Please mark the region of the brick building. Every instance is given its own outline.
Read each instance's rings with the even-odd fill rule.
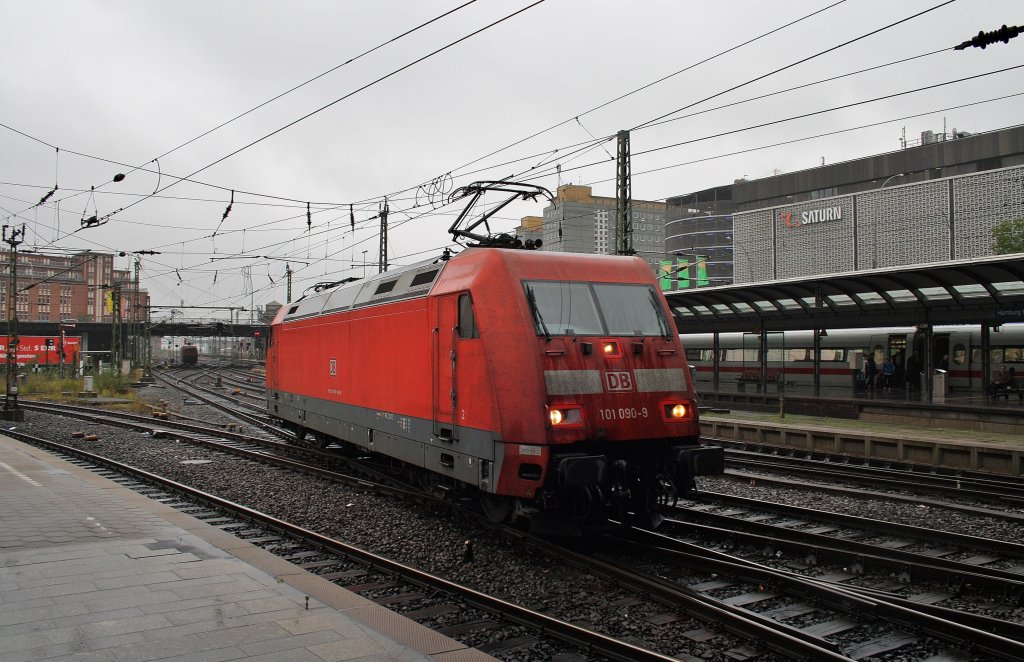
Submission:
[[[86,251],[70,254],[53,254],[19,251],[17,255],[17,314],[20,321],[41,321],[58,322],[64,320],[88,322],[112,322],[114,318],[108,304],[116,291],[120,293],[122,320],[145,319],[150,302],[148,292],[141,288],[135,291],[135,280],[131,270],[115,269],[115,254]],[[4,276],[0,280],[0,301],[4,302],[4,317],[8,315],[8,298],[10,251],[0,251],[0,270]],[[132,317],[133,300],[138,315]]]

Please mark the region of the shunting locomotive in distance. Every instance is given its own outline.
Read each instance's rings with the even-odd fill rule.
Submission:
[[[198,347],[195,345],[187,342],[181,347],[180,354],[180,364],[184,367],[197,367],[199,360],[199,354]]]
[[[526,517],[536,522],[656,521],[658,508],[695,488],[695,476],[723,472],[723,449],[700,446],[697,402],[683,349],[664,300],[646,263],[641,258],[541,252],[523,249],[513,237],[474,233],[488,215],[459,230],[465,211],[450,231],[475,242],[459,253],[328,288],[282,307],[273,323],[266,373],[268,410],[301,439],[310,434],[322,446],[334,443],[389,458],[419,483],[479,499],[483,511],[496,521]],[[488,182],[461,189],[457,194],[478,197],[495,189],[521,198],[551,193],[533,186]]]

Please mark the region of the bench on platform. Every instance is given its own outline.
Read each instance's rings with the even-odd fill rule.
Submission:
[[[1011,394],[1016,394],[1019,401],[1024,402],[1024,387],[1017,385],[990,385],[988,394],[991,400],[995,401],[1002,397],[1008,401]]]
[[[758,369],[744,369],[736,378],[739,383],[760,383],[761,379],[761,371]],[[782,370],[779,368],[769,368],[766,374],[766,381],[769,383],[776,383],[780,381],[782,376]]]

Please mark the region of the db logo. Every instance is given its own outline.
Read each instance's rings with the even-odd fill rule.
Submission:
[[[605,373],[605,382],[607,391],[612,392],[634,391],[632,375],[629,371],[610,371]]]

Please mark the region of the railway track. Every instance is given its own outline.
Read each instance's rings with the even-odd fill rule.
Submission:
[[[715,505],[705,504],[681,509],[680,517],[667,519],[661,533],[676,532],[707,545],[715,544],[722,548],[756,550],[766,559],[776,558],[807,571],[827,561],[848,570],[848,579],[862,578],[868,573],[896,579],[898,584],[926,581],[947,586],[946,599],[968,590],[984,590],[986,601],[998,595],[1010,606],[1020,606],[1024,600],[1024,545],[845,515],[771,504],[722,495],[722,501]]]
[[[173,487],[182,493],[180,504],[191,512],[213,520],[227,529],[237,528],[276,553],[311,570],[325,570],[332,580],[338,580],[352,590],[393,608],[403,601],[418,602],[420,593],[396,586],[393,578],[367,576],[371,572],[351,568],[337,569],[338,562],[331,558],[323,558],[323,549],[340,549],[343,557],[353,556],[348,546],[332,547],[324,539],[306,537],[295,540],[279,540],[282,530],[292,531],[277,520],[268,520],[244,510],[234,517],[261,522],[272,530],[268,533],[246,526],[232,524],[220,510],[233,504],[170,480],[155,478],[146,472],[136,473],[151,481],[155,480],[163,488]],[[579,659],[603,658],[629,660],[669,660],[664,654],[615,639],[615,645],[609,645],[604,635],[501,600],[482,602],[474,598],[467,603],[490,614],[536,630],[531,634],[518,634],[509,642],[494,642],[483,648],[492,654],[505,650],[512,651],[541,645],[545,637],[553,634],[564,645],[583,646],[587,654]],[[808,650],[824,659],[841,659],[797,642],[788,642],[785,636],[748,624],[731,626],[738,632],[753,632],[750,636],[757,640],[782,640],[782,650]],[[81,450],[46,442],[19,434],[19,438],[67,453],[75,453],[91,462],[122,471],[120,464]],[[451,636],[501,628],[500,621],[483,620],[439,630]],[[411,610],[414,616],[429,617],[456,611],[448,601]],[[310,475],[327,476],[315,467],[296,467],[293,463],[274,459],[275,464]],[[689,609],[720,621],[727,616],[705,607]],[[645,601],[617,594],[612,596],[621,605],[634,605]],[[225,453],[239,454],[239,447],[225,444],[220,450]],[[475,596],[475,591],[462,587],[454,594]],[[375,490],[388,489],[359,481],[361,487]],[[385,566],[385,573],[403,573],[399,569]],[[268,462],[267,455],[259,454],[253,461]],[[435,591],[445,586],[434,583],[429,585]],[[731,615],[732,621],[743,621],[743,616]],[[733,647],[740,651],[743,642],[733,642]],[[471,639],[462,642],[475,646]],[[215,504],[219,509],[211,510],[210,504]]]
[[[648,570],[669,586],[679,586],[681,575],[686,589],[707,596],[715,596],[723,603],[749,611],[768,621],[786,619],[795,636],[829,646],[849,659],[884,659],[885,655],[899,650],[898,659],[915,659],[909,647],[917,647],[928,659],[961,659],[968,650],[989,659],[1015,660],[1024,654],[1024,627],[988,617],[967,615],[957,611],[938,609],[877,590],[844,586],[829,577],[813,578],[772,568],[730,555],[712,551],[661,534],[633,529],[630,534],[612,539],[617,545],[610,550],[621,558],[623,545],[628,545],[628,560],[635,566],[637,551],[650,555]],[[695,570],[705,572],[706,581],[692,583],[691,575]]]
[[[691,576],[687,586],[657,586],[665,580],[628,568],[614,572],[608,567],[600,566],[597,561],[570,556],[565,558],[565,563],[574,565],[581,576],[598,575],[615,585],[629,587],[631,592],[625,595],[607,594],[591,596],[584,600],[588,604],[604,602],[625,611],[646,613],[644,626],[675,627],[697,639],[714,643],[716,648],[730,651],[731,659],[742,659],[763,654],[765,649],[805,659],[847,659],[826,636],[811,636],[786,623],[771,623],[773,619],[728,602],[730,596],[720,599],[697,589],[712,579]],[[389,605],[401,607],[407,600],[411,611],[441,617],[441,612],[455,613],[447,603],[420,606],[414,591],[390,586],[389,582],[372,575],[371,570],[331,565],[332,559],[315,556],[316,549],[307,549],[301,545],[283,545],[282,551],[295,562],[322,563],[328,574],[339,574],[338,579],[352,583],[358,591],[387,600],[396,600]],[[956,647],[956,643],[934,643],[932,637],[912,640],[910,634],[888,632],[869,645],[869,638],[863,638],[861,650],[884,651],[900,647],[930,644],[932,649]],[[519,634],[519,643],[509,643],[509,647],[541,645],[530,642],[541,641],[533,634]],[[254,461],[278,463],[270,450],[261,449],[253,453]],[[315,476],[321,469],[285,464],[292,470]],[[217,449],[218,454],[239,453],[238,445],[229,444]],[[470,638],[462,641],[468,644],[479,632],[468,625]],[[371,489],[368,483],[356,480],[355,484]],[[530,545],[540,546],[546,543],[531,540]],[[837,616],[821,622],[835,621],[846,616]],[[276,535],[271,533],[255,535],[259,538]],[[652,595],[659,607],[650,606]],[[699,621],[686,624],[694,619],[705,619],[703,626]],[[612,659],[644,659],[636,657],[616,658]],[[268,544],[278,545],[277,541],[267,540]],[[633,644],[645,643],[639,637]],[[866,622],[862,627],[871,628],[872,624]],[[273,449],[287,447],[278,443]],[[985,643],[984,635],[972,635],[980,638]],[[676,567],[676,575],[681,574],[681,569]],[[636,555],[634,551],[632,558],[635,566]],[[676,654],[670,647],[666,652]],[[705,549],[701,554],[710,555]]]
[[[58,454],[121,484],[156,499],[260,546],[303,568],[342,585],[379,604],[394,609],[428,626],[439,617],[459,623],[435,627],[439,632],[472,640],[478,637],[484,639],[481,649],[492,654],[539,649],[548,657],[577,655],[578,659],[603,658],[615,660],[668,661],[672,658],[543,614],[420,570],[408,564],[399,563],[240,504],[84,450],[13,431],[11,436]],[[520,626],[533,633],[523,636]]]
[[[1010,476],[995,475],[969,471],[945,471],[909,464],[868,462],[846,456],[836,457],[794,451],[782,452],[777,448],[762,446],[749,446],[736,442],[709,439],[705,442],[726,446],[726,465],[736,477],[756,474],[757,480],[772,481],[782,484],[791,484],[793,476],[820,481],[822,490],[840,486],[863,487],[878,491],[913,493],[1024,510],[1024,480]]]
[[[154,373],[155,379],[162,384],[183,392],[185,396],[213,407],[248,424],[267,431],[281,438],[295,438],[292,434],[273,424],[265,412],[265,404],[259,404],[238,398],[213,388],[208,388],[194,383],[194,381],[208,375],[195,373],[191,371],[186,371],[189,381],[177,374],[166,375],[158,372]]]

